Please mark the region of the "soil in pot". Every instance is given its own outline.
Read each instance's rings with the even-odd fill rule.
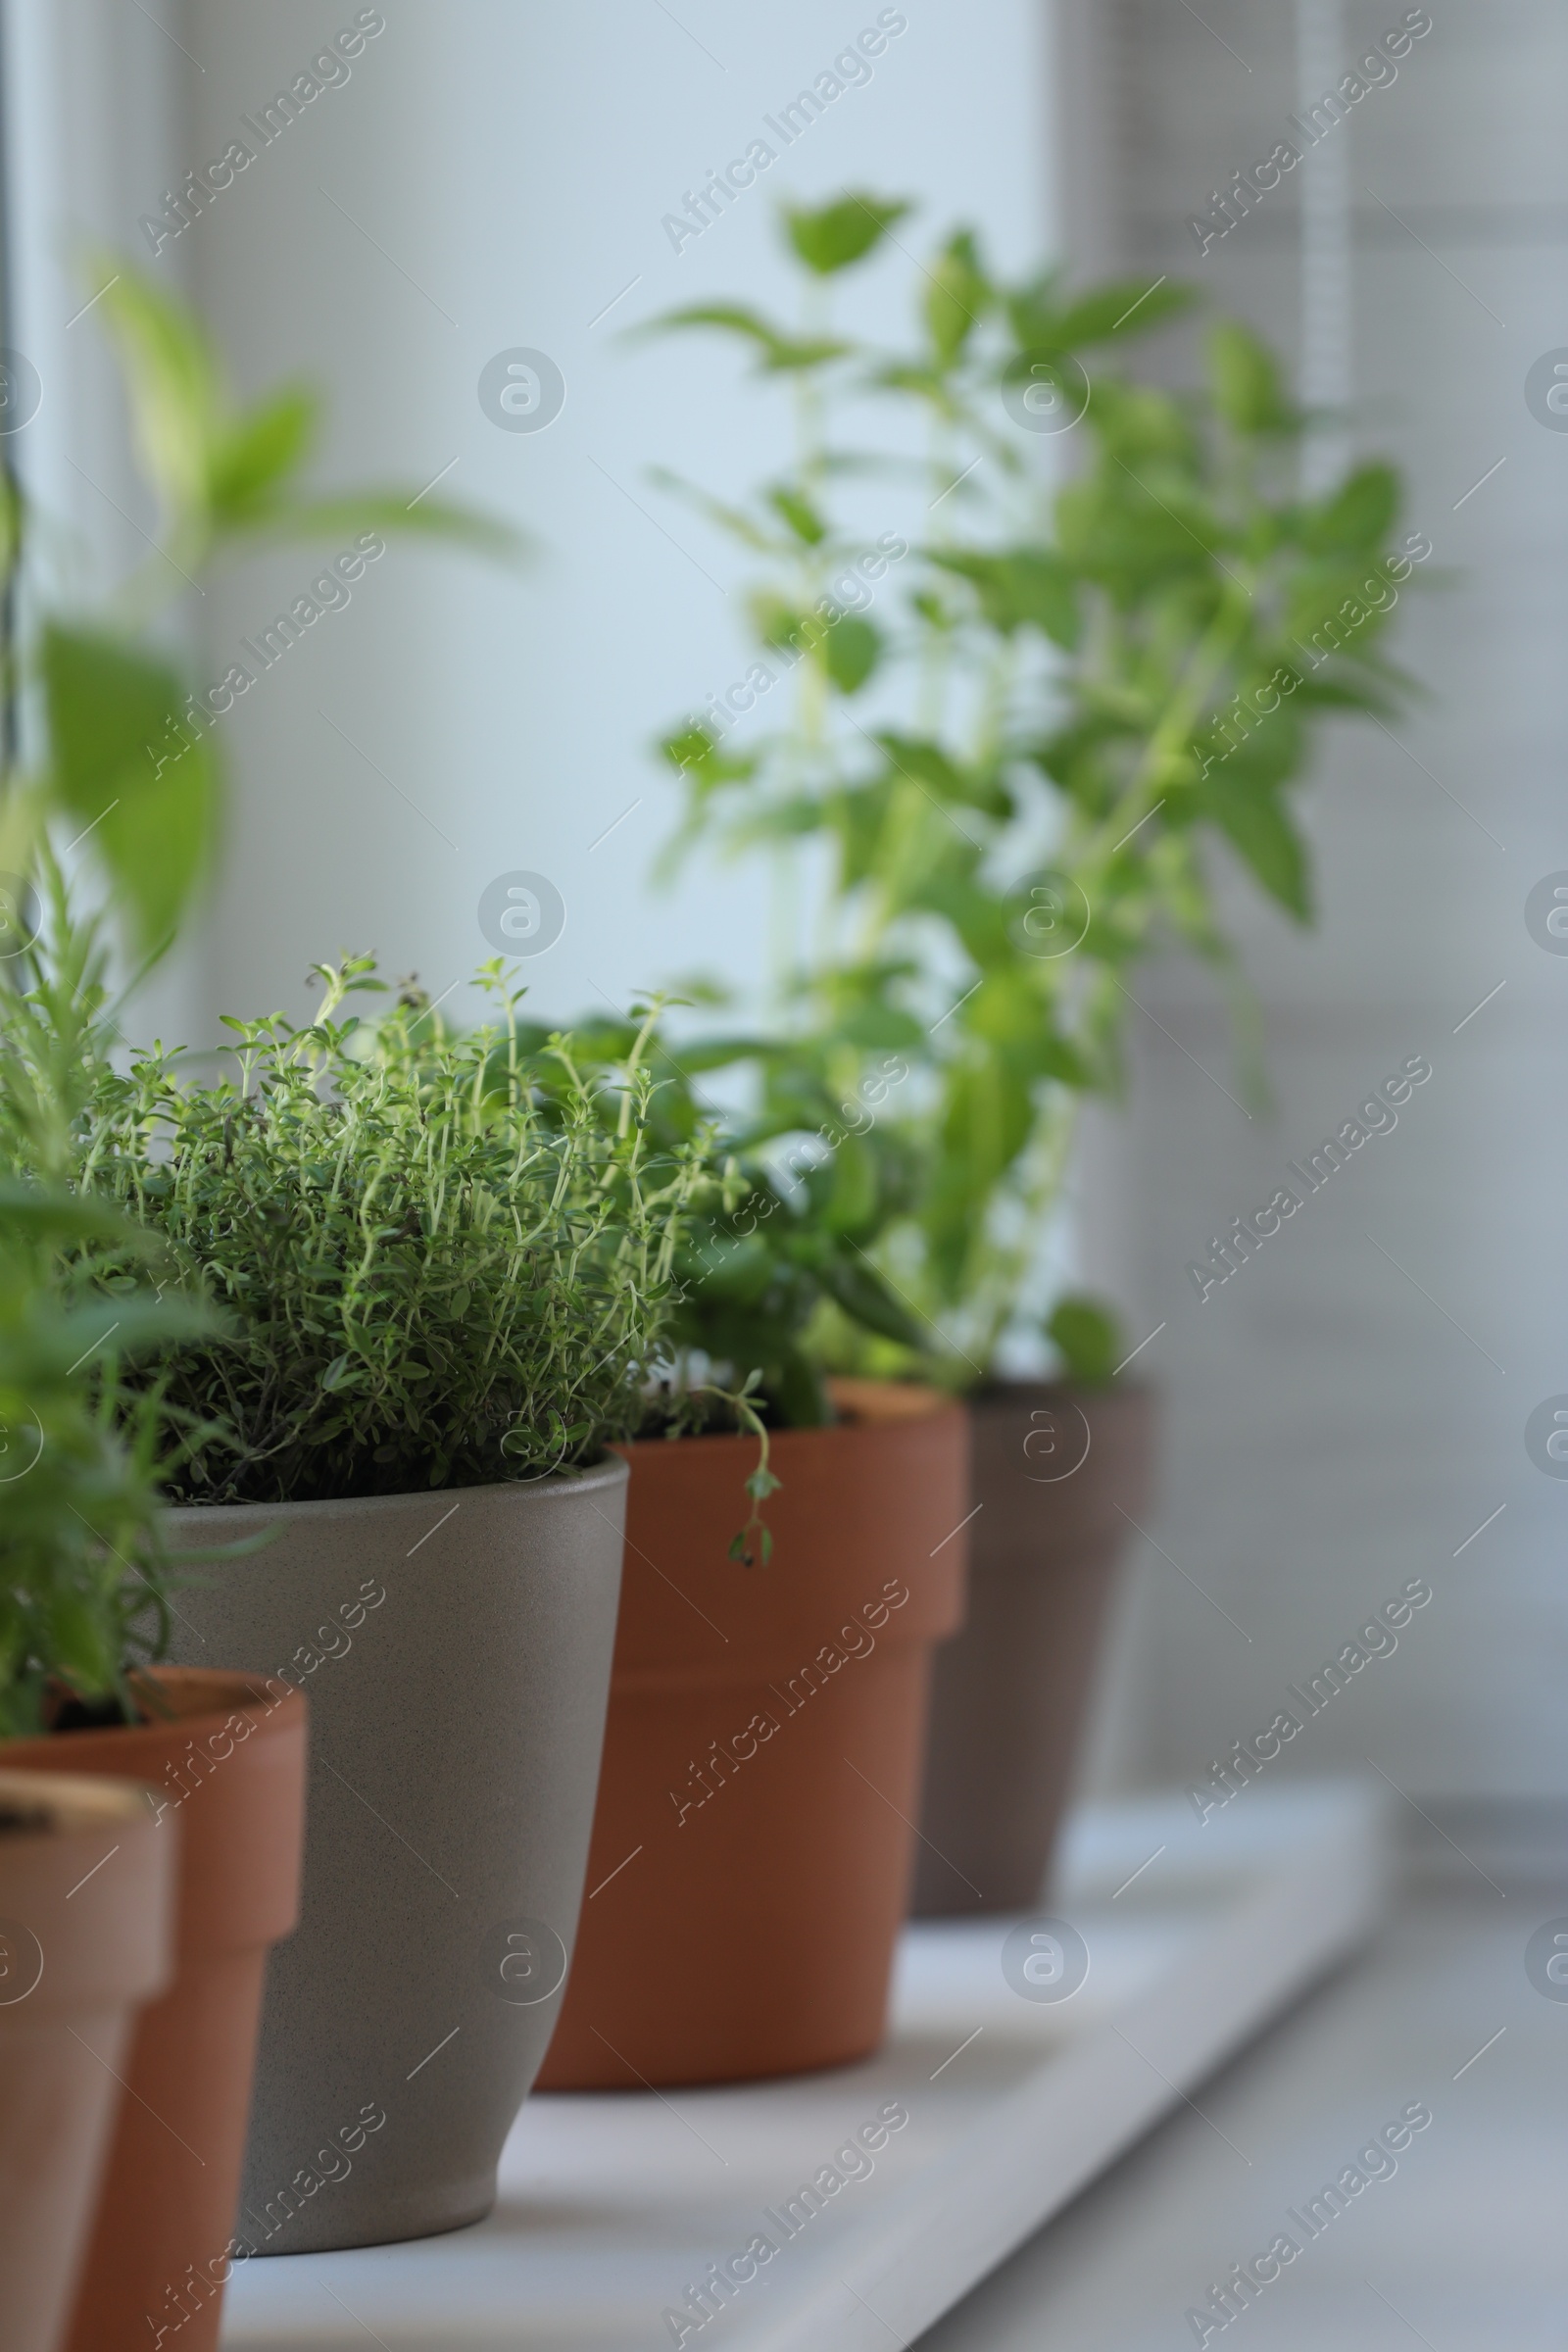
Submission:
[[[843,1382],[838,1425],[777,1434],[771,1459],[783,1486],[764,1505],[774,1542],[770,1565],[745,1568],[727,1557],[758,1450],[752,1438],[715,1436],[633,1444],[623,1593],[585,1906],[565,2004],[538,2087],[552,2089],[699,2083],[787,2074],[859,2059],[882,2039],[894,1948],[907,1899],[932,1649],[961,1614],[968,1477],[968,1427],[963,1408],[930,1391]]]
[[[266,1546],[180,1593],[179,1655],[199,1644],[306,1690],[313,1709],[310,1818],[301,1925],[270,1972],[238,2234],[257,2256],[367,2245],[458,2229],[491,2210],[499,2153],[553,2031],[577,1917],[597,1783],[620,1576],[626,1466],[612,1459],[573,1477],[360,1499],[181,1509],[171,1514],[172,1541],[201,1546],[274,1530]]]
[[[1004,1384],[971,1397],[974,1439],[969,1605],[964,1631],[939,1653],[936,1667],[913,1907],[918,1916],[1028,1910],[1041,1899],[1073,1776],[1117,1563],[1146,1506],[1152,1477],[1153,1425],[1151,1394],[1135,1386],[1077,1391],[1051,1384]]]
[[[172,1968],[177,1828],[159,1828],[145,1788],[55,1773],[0,1771],[0,2297],[6,2352],[57,2352],[79,2277],[137,2009],[165,1989]]]
[[[181,2352],[214,2352],[229,2267],[265,1966],[270,1945],[290,1932],[296,1917],[304,1821],[305,1705],[299,1695],[236,1674],[160,1666],[145,1676],[147,1720],[139,1725],[68,1732],[0,1746],[0,1763],[67,1773],[127,1776],[150,1786],[155,1831],[177,1824],[178,1858],[173,1979],[169,1990],[141,2012],[120,2071],[125,2083],[68,2335],[68,2352],[108,2352],[176,2334]]]

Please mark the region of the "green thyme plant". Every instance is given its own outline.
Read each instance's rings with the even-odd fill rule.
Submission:
[[[316,969],[324,997],[315,1022],[233,1021],[235,1074],[194,1083],[180,1054],[135,1055],[127,1076],[102,1065],[76,1134],[75,1181],[86,1198],[112,1203],[163,1242],[173,1293],[222,1309],[225,1335],[170,1352],[155,1375],[169,1410],[197,1432],[169,1486],[180,1500],[267,1502],[379,1494],[531,1477],[588,1461],[640,1419],[643,1369],[662,1345],[683,1210],[700,1172],[701,1138],[664,1152],[651,1143],[642,1034],[594,1091],[560,1037],[535,1057],[521,1050],[513,996],[497,962],[480,970],[496,1017],[465,1038],[418,1036],[425,1014],[403,1004],[363,1028],[348,1000],[384,989],[368,956]],[[127,1266],[98,1274],[111,1291],[135,1279]]]
[[[664,330],[719,332],[752,354],[760,377],[794,387],[796,447],[744,504],[698,500],[752,563],[754,732],[718,701],[664,741],[685,792],[685,834],[746,855],[819,842],[832,864],[818,930],[783,981],[780,1025],[807,1063],[847,1072],[891,1050],[916,1072],[900,1109],[918,1196],[876,1242],[878,1267],[920,1317],[927,1346],[964,1385],[979,1376],[1027,1303],[1042,1220],[1062,1190],[1081,1097],[1120,1086],[1133,967],[1155,946],[1182,943],[1213,964],[1244,1007],[1214,892],[1214,852],[1221,846],[1294,921],[1311,918],[1309,860],[1293,799],[1325,714],[1392,710],[1405,684],[1383,653],[1389,617],[1424,543],[1392,548],[1400,492],[1387,465],[1361,465],[1321,497],[1299,493],[1297,451],[1308,421],[1287,397],[1273,356],[1241,324],[1212,328],[1200,381],[1171,392],[1128,376],[1122,349],[1189,304],[1184,288],[1124,282],[1071,294],[1055,274],[1004,278],[965,229],[909,269],[914,311],[907,344],[879,349],[829,310],[838,279],[885,248],[907,206],[854,195],[783,220],[803,286],[799,323],[782,323],[741,304],[698,305],[660,321]],[[878,482],[918,498],[919,540],[879,530]],[[851,1320],[818,1328],[828,1351],[879,1352]],[[1071,1316],[1056,1339],[1066,1359],[1088,1327]]]

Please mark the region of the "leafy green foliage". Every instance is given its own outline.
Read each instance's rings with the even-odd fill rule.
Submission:
[[[192,1084],[178,1056],[136,1056],[127,1077],[101,1063],[77,1125],[75,1177],[84,1194],[132,1215],[163,1243],[172,1297],[220,1306],[227,1336],[174,1350],[155,1377],[171,1412],[197,1431],[171,1491],[187,1500],[281,1502],[530,1478],[596,1458],[607,1437],[628,1433],[641,1414],[641,1376],[667,1321],[681,1214],[699,1173],[700,1139],[660,1152],[649,1134],[650,1080],[633,1038],[624,1063],[592,1092],[559,1038],[533,1058],[518,1049],[514,1000],[493,964],[479,975],[497,1006],[494,1023],[465,1039],[420,1036],[425,1014],[402,1004],[366,1029],[343,1005],[352,995],[382,990],[369,957],[318,969],[325,993],[318,1019],[302,1029],[279,1017],[234,1023],[236,1077]],[[111,1292],[131,1276],[128,1268],[99,1274]]]
[[[747,553],[759,655],[781,682],[733,745],[709,722],[674,730],[664,748],[685,793],[684,836],[743,853],[803,840],[827,851],[832,874],[808,967],[789,976],[791,1036],[768,1079],[783,1094],[793,1065],[850,1087],[883,1021],[897,1023],[913,1077],[877,1151],[902,1176],[861,1247],[957,1378],[971,1379],[1024,1306],[1041,1220],[1059,1194],[1079,1097],[1119,1087],[1131,967],[1155,947],[1182,943],[1223,971],[1232,959],[1212,896],[1215,852],[1233,858],[1291,919],[1310,919],[1310,863],[1293,800],[1326,712],[1394,710],[1405,689],[1382,643],[1409,563],[1390,548],[1400,493],[1391,467],[1367,464],[1316,498],[1299,493],[1295,448],[1305,427],[1267,347],[1236,321],[1209,330],[1200,381],[1169,391],[1127,375],[1122,351],[1192,304],[1190,288],[1124,281],[1074,291],[1054,271],[1010,281],[993,270],[973,231],[959,228],[911,270],[911,339],[892,352],[831,325],[826,302],[836,270],[880,248],[904,207],[858,194],[785,220],[786,241],[803,265],[803,330],[719,303],[667,322],[736,336],[794,375],[798,422],[794,466],[742,505],[697,502]],[[866,546],[862,483],[899,475],[918,485],[927,541],[883,562]],[[884,1328],[846,1301],[840,1324],[810,1323],[804,1349],[886,1366],[900,1360]],[[1022,394],[1040,379],[1071,399],[1073,464],[1049,471]],[[724,1338],[745,1361],[744,1319],[775,1298],[759,1268]],[[842,611],[856,569],[875,592],[815,630],[786,618]],[[889,456],[924,436],[928,464]]]
[[[1061,1296],[1045,1325],[1046,1335],[1058,1352],[1064,1377],[1075,1386],[1091,1388],[1108,1386],[1124,1354],[1123,1335],[1113,1311],[1103,1302],[1081,1293]]]
[[[49,620],[41,632],[40,667],[51,748],[53,795],[57,806],[92,834],[98,855],[116,877],[128,909],[132,936],[146,949],[166,942],[208,863],[218,808],[219,772],[211,738],[196,736],[176,758],[160,763],[151,755],[181,706],[182,684],[170,663],[113,635]]]
[[[147,1366],[156,1348],[217,1328],[209,1310],[154,1287],[156,1248],[113,1203],[85,1199],[67,1182],[77,1152],[78,1123],[106,1045],[103,950],[86,935],[72,935],[36,990],[8,986],[0,1029],[0,1738],[37,1732],[68,1698],[114,1715],[126,1711],[125,1670],[141,1655],[158,1653],[167,1635],[168,1576],[158,1534],[159,1480],[178,1459],[181,1440],[150,1368],[127,1388],[125,1366]],[[56,926],[63,910],[63,886],[52,868],[44,875]],[[97,1276],[114,1271],[115,1289],[107,1295]]]
[[[851,193],[819,209],[785,207],[784,216],[789,241],[799,259],[817,276],[832,276],[862,259],[876,248],[893,225],[911,209],[906,202],[883,200],[865,193]]]
[[[834,340],[808,336],[796,337],[775,328],[744,305],[693,305],[665,315],[657,324],[662,330],[715,326],[733,333],[754,347],[760,368],[765,372],[788,373],[810,369],[842,355],[849,347]]]
[[[908,1350],[921,1347],[922,1328],[871,1259],[877,1238],[913,1198],[912,1170],[885,1111],[909,1072],[898,1052],[885,1053],[868,1071],[856,1046],[817,1055],[803,1047],[739,1038],[670,1042],[656,1022],[657,1005],[625,1022],[589,1019],[570,1031],[573,1069],[584,1074],[622,1067],[642,1034],[650,1149],[670,1160],[716,1128],[720,1134],[691,1190],[676,1244],[666,1344],[675,1359],[671,1381],[648,1405],[646,1428],[705,1426],[709,1407],[688,1411],[689,1394],[723,1401],[725,1390],[703,1378],[691,1389],[693,1359],[721,1373],[778,1427],[819,1426],[834,1417],[810,1335],[822,1319],[840,1315]],[[744,1069],[756,1080],[755,1108],[722,1119],[700,1090],[705,1075]],[[539,1054],[549,1044],[543,1030],[519,1028],[519,1051]]]
[[[994,303],[994,292],[982,268],[975,240],[970,231],[957,231],[933,261],[923,301],[925,327],[941,366],[950,366],[958,357],[969,337]]]
[[[1285,394],[1276,358],[1256,336],[1237,321],[1226,321],[1214,327],[1209,338],[1209,358],[1214,407],[1219,416],[1239,437],[1293,433],[1298,420]]]
[[[158,1536],[156,1477],[164,1464],[165,1423],[155,1383],[127,1400],[120,1395],[120,1369],[127,1360],[211,1328],[211,1316],[129,1283],[114,1299],[91,1297],[80,1270],[97,1255],[125,1265],[142,1248],[141,1239],[121,1215],[61,1189],[0,1180],[0,1740],[46,1729],[52,1707],[67,1697],[129,1714],[124,1675],[139,1654],[155,1654],[168,1638],[168,1567]]]

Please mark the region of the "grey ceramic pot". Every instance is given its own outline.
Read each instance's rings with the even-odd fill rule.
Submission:
[[[444,2231],[481,2219],[493,2206],[498,2153],[551,2040],[575,1932],[597,1788],[619,1591],[627,1468],[615,1458],[576,1478],[344,1501],[172,1511],[172,1542],[183,1548],[277,1530],[254,1556],[191,1572],[202,1580],[177,1594],[176,1659],[275,1676],[308,1693],[312,1759],[301,1927],[271,1954],[236,2251],[261,2255],[361,2246]]]

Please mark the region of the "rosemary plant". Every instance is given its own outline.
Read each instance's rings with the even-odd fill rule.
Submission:
[[[171,1464],[169,1424],[155,1376],[134,1395],[122,1390],[118,1367],[213,1327],[201,1308],[126,1285],[129,1296],[94,1297],[81,1272],[98,1255],[124,1264],[139,1238],[114,1210],[61,1189],[0,1179],[0,1739],[36,1734],[67,1705],[113,1720],[133,1719],[125,1676],[136,1661],[160,1653],[168,1636],[167,1564],[158,1528],[159,1480]]]

